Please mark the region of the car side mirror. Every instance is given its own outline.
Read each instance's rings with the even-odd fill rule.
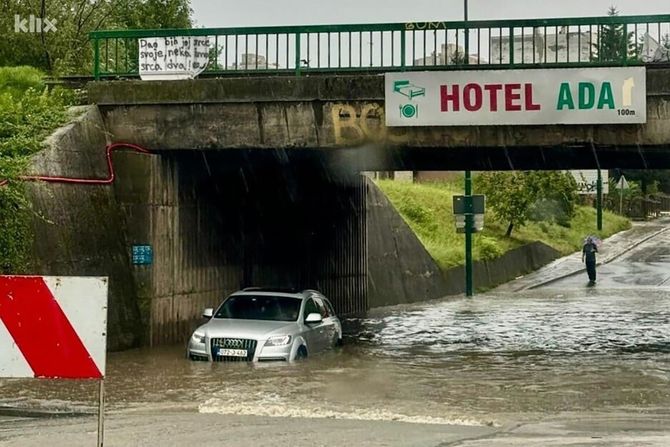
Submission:
[[[205,308],[202,314],[202,317],[209,319],[211,319],[213,316],[213,308]]]
[[[309,324],[318,323],[322,322],[322,318],[321,314],[317,313],[309,313],[305,319],[305,323]]]

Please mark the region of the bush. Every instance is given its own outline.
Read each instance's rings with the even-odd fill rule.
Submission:
[[[0,92],[12,94],[14,96],[19,95],[32,88],[32,89],[41,90],[44,86],[42,79],[43,75],[40,71],[32,67],[18,66],[20,67],[0,67]]]
[[[24,271],[26,267],[31,238],[29,225],[30,213],[28,205],[24,197],[22,185],[12,185],[0,187],[0,228],[3,228],[0,232],[0,273],[4,274]]]
[[[10,184],[0,187],[0,268],[5,273],[21,271],[25,266],[31,239],[29,229],[30,210],[29,205],[23,194],[23,186],[15,179],[24,173],[32,155],[42,149],[44,139],[59,126],[66,121],[66,110],[70,102],[71,95],[59,89],[48,91],[41,81],[41,73],[35,69],[24,67],[0,67],[0,180],[10,180]]]
[[[491,260],[499,257],[503,255],[504,251],[498,244],[495,239],[485,236],[481,236],[476,242],[475,246],[478,253],[478,258],[482,260]]]

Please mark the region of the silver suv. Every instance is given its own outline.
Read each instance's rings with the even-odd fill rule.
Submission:
[[[331,348],[342,341],[342,326],[330,302],[320,293],[314,290],[306,290],[299,292],[283,291],[279,289],[247,288],[229,296],[216,310],[209,308],[204,310],[203,317],[210,318],[208,322],[196,329],[189,340],[187,352],[189,358],[193,360],[232,361],[294,361]]]

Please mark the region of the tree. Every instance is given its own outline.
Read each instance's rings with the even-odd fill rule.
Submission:
[[[116,24],[121,28],[136,29],[184,28],[191,28],[193,24],[191,18],[190,0],[115,0],[113,17]]]
[[[508,224],[506,236],[511,236],[514,227],[524,225],[528,219],[532,219],[534,213],[542,219],[551,219],[563,223],[574,215],[574,207],[576,199],[576,185],[570,174],[559,172],[529,171],[514,171],[512,172],[494,172],[482,173],[477,176],[477,190],[486,195],[488,204],[492,209],[497,220]]]
[[[574,178],[571,174],[560,171],[536,171],[529,174],[529,181],[535,185],[534,189],[538,190],[538,196],[535,203],[532,204],[529,216],[530,220],[537,221],[552,221],[563,226],[568,226],[575,213],[575,206],[578,197],[577,190],[577,184]]]
[[[10,31],[0,43],[0,66],[10,66],[25,65],[32,66],[53,74],[87,74],[91,72],[92,56],[92,48],[88,38],[88,32],[101,29],[176,28],[188,28],[192,27],[190,0],[26,0],[17,2],[16,0],[0,0],[0,6],[11,13],[0,16],[0,28]],[[56,30],[33,32],[15,31],[15,16],[27,20],[31,15],[54,22]]]
[[[465,52],[460,50],[457,50],[453,52],[449,58],[449,62],[450,64],[459,65],[465,65],[466,63],[466,57]]]
[[[597,41],[593,45],[593,53],[592,60],[600,62],[621,62],[628,58],[630,53],[636,53],[636,45],[634,41],[634,32],[625,33],[625,28],[623,24],[600,25]],[[608,9],[608,16],[615,17],[619,15],[619,11],[613,6]]]
[[[526,182],[526,173],[513,171],[515,172],[497,172],[483,173],[478,176],[477,189],[486,195],[488,204],[492,207],[495,216],[497,220],[508,223],[508,227],[506,232],[506,236],[510,236],[515,225],[519,226],[524,225],[527,219],[531,204],[534,202],[537,196],[537,191],[533,190]]]

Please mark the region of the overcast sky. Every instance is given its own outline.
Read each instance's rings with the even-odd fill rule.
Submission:
[[[463,0],[334,0],[330,1],[318,0],[191,0],[196,26],[214,27],[357,23],[463,20]],[[605,15],[609,6],[614,5],[624,15],[657,14],[670,14],[670,0],[469,0],[469,20],[587,16]]]

